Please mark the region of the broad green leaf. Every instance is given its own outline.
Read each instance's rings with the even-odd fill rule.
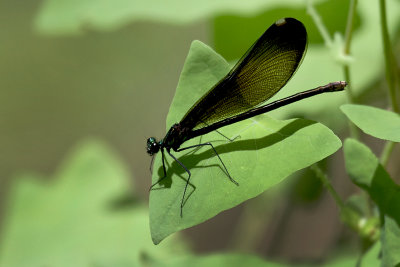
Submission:
[[[383,228],[381,239],[382,247],[382,266],[399,266],[400,262],[400,230],[399,223],[396,223],[396,221],[389,217],[385,215],[385,222]]]
[[[103,143],[96,141],[89,141],[78,146],[64,162],[53,178],[44,180],[36,175],[27,174],[16,177],[9,197],[0,246],[0,266],[59,266],[137,266],[140,262],[140,258],[145,254],[160,259],[168,257],[172,254],[179,254],[183,244],[177,239],[171,240],[174,244],[167,242],[161,247],[156,248],[151,241],[148,226],[148,211],[142,204],[129,201],[128,189],[130,185],[128,172],[117,157]]]
[[[350,177],[355,184],[367,191],[370,196],[379,208],[380,212],[387,215],[392,218],[398,223],[400,222],[400,186],[395,183],[379,162],[379,161],[369,148],[363,144],[353,139],[347,139],[344,144],[344,150],[346,169]]]
[[[62,0],[45,0],[35,21],[36,29],[42,33],[53,34],[74,34],[83,32],[85,29],[108,30],[112,30],[135,21],[153,21],[171,23],[188,23],[207,18],[228,12],[241,14],[246,16],[256,14],[262,10],[279,6],[304,6],[305,2],[294,0],[277,0],[273,1],[255,0],[240,1],[238,0],[221,0],[217,1],[209,0],[200,1],[188,0],[171,0],[167,1],[153,0],[138,0],[134,1],[122,0],[109,1],[83,0],[78,1]]]
[[[153,240],[156,244],[172,233],[198,224],[225,210],[233,207],[248,199],[258,195],[296,171],[311,165],[332,154],[340,148],[341,142],[327,127],[312,121],[297,119],[279,121],[264,115],[219,129],[225,136],[233,137],[240,135],[236,140],[230,142],[216,132],[185,142],[182,147],[198,144],[202,142],[212,141],[216,149],[233,177],[241,186],[237,186],[229,180],[216,156],[209,147],[179,153],[171,152],[191,171],[192,175],[185,199],[185,204],[183,210],[183,218],[180,217],[180,205],[187,177],[187,173],[166,154],[167,178],[150,193],[150,226]],[[167,120],[167,126],[180,121],[185,112],[214,84],[229,70],[229,65],[219,56],[203,43],[196,41],[192,45],[185,63],[177,89]],[[160,152],[155,158],[152,182],[156,183],[163,174]]]
[[[378,138],[395,142],[400,142],[400,115],[396,113],[369,106],[349,104],[347,104],[340,107],[349,119],[364,132],[377,138]]]

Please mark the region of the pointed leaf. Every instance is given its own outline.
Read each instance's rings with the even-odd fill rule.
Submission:
[[[344,146],[344,150],[346,169],[350,177],[355,184],[367,191],[370,196],[378,206],[381,212],[391,217],[398,223],[400,223],[400,186],[396,184],[385,170],[376,157],[368,147],[361,143],[353,139],[346,139]]]
[[[150,225],[153,240],[156,244],[172,233],[198,224],[225,210],[233,207],[248,199],[258,195],[294,172],[310,165],[332,154],[340,148],[341,142],[327,127],[312,121],[297,119],[280,121],[264,115],[219,129],[224,135],[232,138],[241,135],[231,143],[216,132],[185,142],[182,147],[188,146],[211,141],[234,179],[238,182],[238,186],[231,182],[223,171],[221,164],[209,146],[179,153],[171,152],[193,173],[186,193],[182,219],[180,216],[180,206],[188,174],[166,154],[167,178],[150,193]],[[229,65],[218,55],[203,43],[197,41],[193,43],[189,52],[167,120],[168,127],[179,121],[192,104],[200,97],[229,70]],[[164,175],[161,160],[161,155],[157,155],[154,163],[153,184]]]
[[[400,115],[390,111],[383,110],[378,108],[367,106],[361,105],[347,104],[340,107],[349,119],[364,132],[377,138],[378,138],[395,142],[400,142]]]

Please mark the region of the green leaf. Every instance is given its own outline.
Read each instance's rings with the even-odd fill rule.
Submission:
[[[156,244],[172,233],[198,224],[261,193],[281,181],[294,172],[315,163],[337,151],[341,145],[341,141],[327,127],[312,121],[297,119],[281,121],[263,115],[219,129],[225,136],[232,137],[241,136],[232,142],[228,141],[216,132],[185,142],[182,147],[198,144],[202,142],[212,141],[216,149],[233,177],[241,186],[237,186],[231,182],[223,171],[218,159],[210,148],[206,147],[196,150],[177,153],[171,151],[191,171],[192,175],[185,199],[185,204],[183,210],[183,218],[180,217],[180,205],[187,177],[187,173],[166,154],[167,178],[150,193],[150,227],[153,240]],[[214,84],[229,71],[229,66],[222,58],[201,42],[195,41],[192,45],[185,63],[177,89],[167,120],[168,127],[179,121],[188,109]],[[163,176],[163,172],[160,152],[155,159],[152,180],[154,184]]]
[[[398,223],[400,222],[400,186],[396,184],[385,170],[376,157],[368,147],[361,143],[353,139],[347,139],[344,144],[344,150],[346,169],[350,177],[355,184],[366,190],[372,199],[377,205],[381,213],[388,215]]]
[[[171,0],[167,1],[151,0],[138,0],[134,1],[124,0],[105,1],[87,0],[74,1],[68,0],[46,0],[43,4],[35,21],[35,26],[38,31],[49,34],[74,34],[83,32],[85,29],[108,30],[112,30],[135,21],[151,21],[171,23],[189,23],[228,12],[242,14],[248,16],[259,12],[266,9],[284,5],[289,6],[305,6],[305,3],[294,0],[277,0],[273,1],[255,0],[240,1],[238,0],[221,0],[217,1],[209,0],[198,1],[182,0]]]
[[[360,262],[361,263],[360,266],[363,267],[371,267],[382,266],[381,263],[381,244],[380,242],[376,242],[363,256]]]
[[[364,132],[377,138],[378,138],[395,142],[400,142],[400,115],[396,113],[369,106],[349,104],[347,104],[340,107],[349,119]]]
[[[169,257],[171,253],[179,253],[183,245],[178,239],[170,240],[175,243],[166,242],[162,247],[155,248],[151,241],[148,226],[148,210],[141,204],[130,200],[127,190],[130,186],[130,175],[117,157],[103,143],[96,141],[89,141],[78,146],[64,162],[53,178],[44,180],[37,175],[27,174],[15,178],[15,182],[9,195],[7,211],[5,218],[0,246],[0,266],[104,266],[137,266],[143,254],[162,259]]]
[[[255,39],[259,37],[267,28],[271,24],[278,19],[286,17],[292,17],[301,21],[306,27],[308,35],[308,45],[323,44],[324,41],[312,17],[307,12],[307,7],[300,2],[299,5],[286,5],[278,6],[265,10],[254,16],[242,16],[239,14],[228,14],[219,16],[214,19],[214,38],[215,50],[228,60],[235,60],[240,57],[247,48],[251,46]],[[327,28],[328,32],[333,33],[336,31],[344,32],[346,25],[346,20],[349,6],[347,0],[339,0],[335,1],[321,1],[318,3],[312,2],[317,10]],[[359,26],[358,17],[356,17],[356,31]],[[333,57],[328,64],[335,64]],[[314,66],[315,70],[321,66]],[[332,57],[332,53],[328,55]]]
[[[386,216],[381,238],[382,248],[382,266],[398,266],[400,263],[400,228],[398,223],[390,217]]]
[[[278,18],[292,16],[302,21],[306,27],[309,37],[308,50],[299,69],[283,90],[275,96],[280,98],[333,81],[344,80],[342,62],[348,63],[351,70],[351,87],[354,94],[359,95],[371,86],[375,81],[381,77],[384,66],[384,59],[382,55],[382,39],[375,37],[381,34],[381,29],[379,9],[379,2],[358,1],[355,17],[356,23],[352,36],[350,60],[343,60],[343,36],[345,32],[346,17],[348,13],[349,4],[347,0],[312,2],[319,13],[322,21],[333,41],[333,45],[321,45],[321,34],[316,30],[316,25],[303,6],[277,6],[271,9],[263,10],[256,16],[243,16],[239,13],[227,13],[215,18],[215,49],[229,60],[240,58],[250,45]],[[344,125],[345,121],[340,112],[336,112],[338,106],[346,102],[346,92],[318,96],[318,101],[310,99],[295,103],[284,109],[272,111],[282,119],[297,114],[323,120],[331,125]],[[390,36],[396,36],[400,21],[400,0],[387,0],[387,18],[393,18],[387,21]]]
[[[331,260],[327,263],[322,265],[322,266],[327,267],[352,267],[356,266],[365,267],[374,267],[381,266],[380,253],[381,249],[380,242],[377,242],[364,254],[362,258],[358,258],[360,257],[356,255],[350,255],[337,257]]]

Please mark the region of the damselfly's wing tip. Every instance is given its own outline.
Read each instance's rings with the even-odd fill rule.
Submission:
[[[282,18],[278,20],[275,22],[275,25],[279,27],[280,26],[282,26],[286,24],[286,18]]]
[[[274,22],[275,26],[279,27],[286,26],[284,25],[289,24],[289,26],[292,26],[296,24],[303,25],[303,23],[298,20],[294,18],[288,17],[284,18],[282,18],[277,20],[277,21]]]

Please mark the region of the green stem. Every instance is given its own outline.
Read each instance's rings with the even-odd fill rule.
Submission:
[[[345,57],[348,57],[350,54],[351,41],[353,33],[354,25],[354,21],[357,3],[357,0],[351,0],[348,15],[344,43],[343,52]],[[345,64],[343,67],[345,79],[348,83],[346,90],[347,95],[348,103],[356,103],[355,99],[352,86],[350,74],[350,68],[348,64]],[[355,139],[359,139],[360,134],[358,128],[350,121],[348,122],[351,136]]]
[[[266,227],[271,221],[272,215],[276,208],[268,204],[266,207],[265,203],[269,203],[273,200],[279,199],[279,195],[283,195],[281,191],[275,192],[271,189],[269,192],[263,194],[257,198],[247,202],[241,215],[238,219],[236,226],[231,236],[231,239],[229,243],[229,248],[233,250],[247,251],[249,252],[257,248],[260,243],[262,243],[263,235],[259,234],[264,232]]]
[[[383,166],[386,166],[388,162],[390,156],[396,144],[395,142],[388,141],[386,142],[380,157],[380,161]]]
[[[333,42],[331,38],[327,29],[323,23],[321,18],[318,13],[315,9],[310,0],[308,1],[307,2],[307,13],[310,15],[319,31],[327,47],[331,48],[333,44]]]
[[[352,121],[348,120],[348,124],[350,131],[350,133],[351,137],[357,140],[359,140],[360,136],[360,131]],[[353,94],[351,88],[351,84],[348,84],[348,85],[345,91],[347,92],[347,98],[349,103],[355,103]],[[350,81],[350,72],[349,67],[348,65],[344,65],[344,71],[345,79],[346,81]]]
[[[357,0],[351,0],[350,5],[347,22],[346,27],[345,37],[343,50],[344,56],[349,56],[350,54],[351,41],[353,32],[353,29]],[[346,89],[348,101],[350,103],[355,103],[354,94],[352,90],[352,86],[350,78],[350,72],[348,64],[344,65],[344,70],[345,78],[348,83],[348,85]]]
[[[343,209],[344,207],[344,203],[343,201],[333,187],[329,180],[327,176],[317,164],[312,164],[314,165],[310,166],[310,169],[314,171],[317,177],[320,179],[324,186],[328,191],[333,198],[340,209]]]
[[[386,77],[389,89],[391,103],[393,111],[398,113],[399,111],[396,98],[396,89],[397,67],[394,58],[390,42],[388,31],[387,23],[386,8],[386,4],[385,0],[380,0],[380,15],[381,19],[382,35],[384,51],[386,70]]]
[[[353,32],[353,29],[355,14],[357,2],[357,0],[351,0],[350,5],[347,22],[345,35],[344,46],[344,51],[345,55],[349,55],[350,53],[350,48],[351,40]]]

